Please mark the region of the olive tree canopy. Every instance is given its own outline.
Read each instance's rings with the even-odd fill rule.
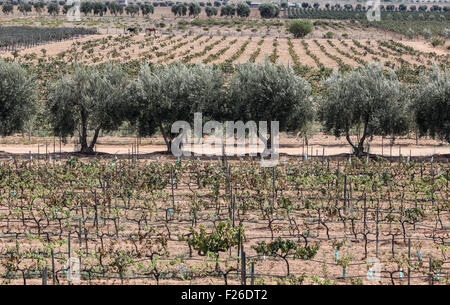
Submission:
[[[378,65],[369,65],[358,68],[344,75],[335,71],[324,83],[325,89],[319,107],[319,118],[324,124],[325,131],[338,137],[344,134],[356,155],[364,155],[364,143],[367,138],[376,135],[399,135],[408,132],[410,119],[408,115],[405,90],[392,70],[383,71],[382,67]],[[350,135],[351,129],[362,129],[362,134],[356,144],[352,142]]]
[[[51,120],[55,134],[62,137],[66,137],[70,135],[78,134],[80,140],[81,148],[80,152],[85,153],[92,153],[98,137],[101,130],[109,131],[116,130],[121,124],[125,118],[124,114],[126,106],[124,102],[126,89],[128,80],[126,73],[119,67],[107,64],[104,70],[100,71],[94,67],[77,66],[73,74],[61,77],[49,90],[48,99],[48,108],[51,116]],[[87,141],[88,131],[94,131],[93,139],[89,145]]]
[[[441,71],[435,66],[428,78],[423,74],[414,93],[412,105],[415,113],[415,121],[422,135],[428,133],[433,137],[438,137],[450,143],[450,70]]]
[[[311,87],[309,83],[301,77],[296,75],[292,69],[282,64],[278,65],[272,64],[266,57],[266,60],[255,65],[251,62],[236,65],[236,71],[231,78],[229,86],[229,98],[226,107],[221,111],[228,114],[228,118],[235,121],[240,120],[247,121],[252,120],[256,122],[261,121],[267,121],[269,127],[271,121],[279,121],[279,131],[298,131],[303,129],[313,118],[313,105],[311,97]]]
[[[171,151],[172,141],[175,135],[171,135],[171,127],[174,122],[179,121],[193,122],[195,112],[202,112],[204,117],[209,116],[212,111],[211,108],[216,106],[218,101],[223,98],[223,90],[224,76],[220,70],[202,64],[186,65],[179,63],[169,65],[160,65],[155,67],[153,72],[149,65],[142,66],[137,80],[131,83],[129,87],[128,95],[135,103],[134,109],[136,109],[133,120],[137,123],[139,134],[143,136],[149,136],[155,133],[157,129],[161,132],[169,152]]]
[[[33,112],[35,97],[35,84],[31,77],[27,77],[27,72],[17,63],[13,62],[11,63],[0,59],[0,135],[5,136],[10,135],[23,129],[25,123],[30,117]]]

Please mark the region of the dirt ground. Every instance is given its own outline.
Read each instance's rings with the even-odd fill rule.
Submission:
[[[375,137],[367,143],[369,152],[373,154],[396,157],[403,156],[422,157],[436,155],[450,155],[450,145],[444,142],[427,138],[420,138],[416,141],[414,137],[406,138],[396,138],[392,146],[390,138]],[[279,143],[279,153],[289,155],[332,156],[352,153],[351,148],[344,137],[336,138],[333,136],[322,134],[318,134],[308,139],[308,145],[304,144],[304,139],[282,134]],[[114,155],[138,154],[142,155],[151,154],[157,152],[164,152],[166,148],[162,137],[142,138],[138,140],[133,137],[114,137],[107,136],[99,138],[94,151]],[[19,136],[3,138],[0,145],[0,151],[4,154],[37,154],[54,153],[65,152],[67,153],[76,151],[76,145],[77,139],[71,139],[68,144],[60,143],[58,138],[39,138],[33,137],[29,143],[27,138],[23,138]],[[206,155],[221,155],[222,147],[213,147],[201,153]],[[261,152],[261,150],[253,146],[251,149],[248,145],[244,148],[236,148],[234,152]],[[200,147],[195,147],[194,152],[201,152]],[[233,154],[231,146],[226,152]],[[136,141],[140,143],[137,148]],[[356,142],[356,136],[352,139]]]
[[[413,204],[414,195],[408,188],[404,197],[396,197],[402,186],[393,184],[394,191],[383,187],[374,196],[382,199],[367,199],[367,226],[364,230],[370,233],[367,238],[367,258],[364,253],[365,243],[361,235],[355,236],[352,231],[363,232],[362,189],[354,188],[345,211],[346,223],[342,223],[336,215],[317,215],[314,208],[293,209],[287,218],[284,207],[279,206],[274,213],[269,227],[267,218],[261,214],[258,206],[236,216],[245,226],[245,239],[244,244],[248,263],[255,262],[256,284],[277,284],[277,276],[284,277],[287,271],[286,264],[282,259],[259,255],[251,247],[262,241],[270,242],[272,234],[293,240],[303,245],[305,240],[297,234],[306,234],[303,230],[308,229],[306,237],[310,245],[320,242],[320,248],[314,259],[306,261],[289,258],[290,273],[299,276],[303,274],[335,279],[337,284],[347,284],[359,277],[365,285],[386,284],[406,285],[408,279],[399,277],[400,258],[408,255],[408,244],[404,241],[411,237],[411,256],[414,263],[418,262],[418,248],[426,256],[440,257],[440,251],[435,245],[438,240],[430,236],[443,236],[448,239],[448,211],[441,211],[441,224],[433,220],[437,216],[431,212],[429,200],[420,203],[427,211],[427,218],[416,224],[405,223],[406,237],[401,234],[400,223],[394,222],[389,224],[386,220],[392,213],[396,214],[400,203],[406,207]],[[220,210],[205,197],[197,217],[198,224],[192,224],[190,216],[193,200],[201,195],[209,194],[211,185],[199,188],[190,173],[196,166],[208,166],[204,162],[181,170],[174,191],[174,204],[163,199],[171,194],[170,183],[159,194],[140,192],[126,200],[121,193],[120,175],[114,177],[112,189],[106,193],[100,187],[96,188],[96,198],[88,190],[79,193],[82,206],[71,206],[73,232],[71,245],[72,257],[76,255],[78,247],[89,249],[93,253],[100,253],[100,249],[113,245],[114,249],[134,249],[129,236],[145,226],[136,221],[139,217],[147,217],[155,231],[151,236],[155,237],[156,232],[167,235],[170,257],[160,257],[157,267],[179,276],[182,269],[198,272],[214,269],[213,260],[189,251],[188,244],[177,237],[188,233],[191,226],[197,229],[203,224],[209,232],[216,224],[213,220],[215,216],[225,217],[227,213],[227,196],[219,198]],[[60,271],[67,256],[66,226],[61,227],[54,218],[48,224],[32,213],[32,209],[26,211],[25,224],[21,220],[20,214],[10,213],[11,203],[18,206],[26,204],[25,196],[15,200],[4,198],[0,202],[0,226],[3,236],[24,230],[37,236],[37,222],[45,232],[51,232],[53,241],[58,239],[58,232],[64,231],[59,238],[64,242],[55,245],[55,252],[59,253],[56,267],[60,284],[66,284],[65,275]],[[281,192],[276,196],[290,196],[295,203],[303,206],[308,199],[320,202],[320,191],[312,187],[298,189],[280,182],[277,186]],[[233,170],[232,182],[236,184],[235,195],[239,198],[256,195],[253,190],[248,193],[245,185],[250,182],[238,175],[241,162],[230,163]],[[199,278],[161,279],[160,284],[222,284],[224,280],[220,277],[209,277],[204,275]],[[375,252],[380,259],[380,270],[394,272],[391,279],[387,273],[383,273],[381,281],[366,279],[367,268],[366,259],[375,259]],[[346,241],[339,251],[340,258],[351,253],[351,261],[346,270],[347,278],[342,278],[343,270],[335,261],[336,255],[332,245],[333,240]],[[112,196],[121,220],[120,233],[115,235],[116,222],[109,215],[106,200]],[[19,245],[21,250],[38,249],[45,243],[44,239],[26,239],[21,237]],[[412,273],[411,284],[427,284],[426,259],[419,270]],[[221,268],[232,268],[236,263],[237,248],[233,247],[229,252],[219,254],[222,260],[228,259],[229,263],[220,262]],[[81,216],[89,239],[77,236],[77,220]],[[0,250],[15,244],[16,237],[3,237],[0,241]],[[444,204],[447,190],[441,189],[437,193],[434,205]],[[93,224],[94,214],[93,201],[98,199],[100,220],[97,225]],[[445,284],[449,281],[448,265],[444,265],[441,281],[434,284]],[[292,166],[304,166],[312,169],[311,163],[298,164],[294,161],[280,166],[282,171]],[[120,278],[106,280],[93,280],[94,284],[121,284]],[[124,281],[131,284],[156,284],[154,279]],[[228,284],[238,284],[240,279],[233,274],[228,277]],[[435,164],[434,170],[448,171],[448,164]],[[174,215],[167,217],[167,207],[174,207]],[[357,217],[354,225],[350,226],[350,215]],[[64,191],[64,185],[57,185],[55,191]],[[40,280],[29,280],[27,284],[39,284]],[[15,284],[22,284],[22,278],[11,281]],[[375,207],[380,207],[380,215],[374,213]],[[91,258],[81,262],[88,267]],[[138,167],[145,166],[145,161],[139,161]],[[314,283],[309,276],[304,283]],[[85,275],[82,284],[90,283]],[[375,232],[379,229],[379,237],[375,240]],[[269,188],[258,191],[270,193]],[[375,223],[375,218],[380,220],[379,227]],[[40,207],[36,201],[32,208]],[[417,193],[421,200],[425,195]],[[334,200],[321,204],[333,204]],[[395,235],[393,243],[390,233]],[[326,225],[317,222],[322,219]],[[329,164],[335,168],[336,162]],[[101,244],[98,237],[103,236]],[[117,168],[123,166],[118,162]]]

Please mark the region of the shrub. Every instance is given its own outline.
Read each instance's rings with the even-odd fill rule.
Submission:
[[[445,39],[436,37],[433,37],[431,41],[431,44],[435,47],[440,45],[444,45],[445,43]]]
[[[431,37],[432,33],[430,30],[431,29],[425,28],[423,31],[423,35],[425,39],[429,39]]]
[[[329,31],[322,36],[325,38],[326,38],[330,39],[334,37],[334,33],[330,31]]]
[[[303,37],[312,32],[313,28],[311,21],[307,20],[293,20],[289,25],[289,32],[293,34],[295,38]]]
[[[448,28],[447,28],[443,30],[443,37],[448,38],[450,38],[450,29]]]

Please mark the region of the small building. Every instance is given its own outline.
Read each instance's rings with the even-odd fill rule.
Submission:
[[[256,2],[251,2],[250,7],[253,8],[258,8],[261,4],[262,3]]]

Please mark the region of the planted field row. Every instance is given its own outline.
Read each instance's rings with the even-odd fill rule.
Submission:
[[[64,266],[69,256],[81,259],[81,283],[208,283],[238,283],[245,272],[257,283],[371,283],[367,273],[376,257],[380,262],[381,282],[394,284],[419,283],[446,284],[450,276],[446,250],[449,240],[449,167],[447,163],[402,161],[396,164],[385,161],[351,160],[338,162],[325,160],[285,160],[275,168],[261,168],[258,163],[250,161],[233,162],[180,160],[173,162],[122,160],[77,160],[72,158],[66,161],[46,160],[19,161],[14,159],[0,163],[0,274],[4,283],[40,282],[44,269],[50,281],[65,283],[67,270]],[[247,260],[242,265],[244,251]]]
[[[96,39],[75,42],[63,51],[57,44],[49,44],[44,55],[72,62],[76,60],[89,64],[102,62],[113,59],[124,62],[132,60],[144,60],[162,63],[168,63],[176,61],[188,62],[219,63],[228,71],[232,70],[232,63],[247,61],[258,62],[267,57],[273,62],[288,64],[294,61],[300,61],[302,65],[311,68],[348,70],[352,67],[371,62],[379,62],[384,66],[396,69],[404,67],[418,71],[431,67],[435,63],[443,67],[449,67],[449,55],[437,49],[433,52],[420,51],[409,44],[392,41],[378,41],[339,39],[292,40],[281,38],[270,38],[254,39],[246,37],[233,37],[221,36],[183,35],[142,36],[104,35]],[[21,52],[24,60],[36,60],[43,47],[29,48]],[[291,55],[290,49],[294,50],[298,57],[294,59]],[[245,48],[234,55],[245,43]]]
[[[80,28],[65,28],[29,27],[10,26],[6,27],[0,27],[0,50],[15,50],[23,47],[27,48],[32,47],[46,43],[59,41],[76,38],[86,35],[96,34],[96,29]]]

